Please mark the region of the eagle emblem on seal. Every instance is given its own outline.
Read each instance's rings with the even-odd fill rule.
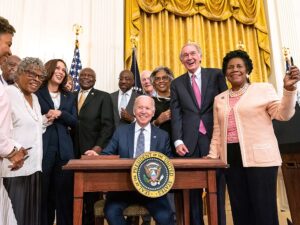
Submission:
[[[152,186],[156,186],[160,184],[161,180],[165,177],[163,176],[165,175],[161,174],[161,165],[155,162],[151,162],[149,163],[144,165],[145,174],[143,175],[143,179],[144,181]]]

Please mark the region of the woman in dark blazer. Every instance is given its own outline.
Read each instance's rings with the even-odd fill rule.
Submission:
[[[77,115],[75,105],[75,99],[73,95],[64,88],[67,81],[66,63],[60,59],[54,59],[49,61],[44,65],[47,73],[47,78],[43,85],[36,94],[37,94],[41,108],[42,115],[46,115],[48,121],[44,123],[46,131],[43,135],[43,155],[42,168],[43,172],[42,193],[42,224],[47,225],[53,224],[55,212],[56,209],[56,224],[61,225],[72,225],[73,199],[72,200],[73,186],[73,175],[71,171],[62,171],[62,166],[66,164],[69,160],[74,158],[74,154],[72,141],[68,127],[75,128],[77,121]]]

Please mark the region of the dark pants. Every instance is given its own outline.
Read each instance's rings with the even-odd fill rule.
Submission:
[[[203,190],[199,189],[197,190],[190,190],[190,217],[191,225],[204,225],[203,216],[203,207],[202,196]],[[217,170],[217,199],[218,221],[218,225],[226,225],[225,202],[225,193],[226,185],[223,170]],[[206,135],[199,133],[198,142],[194,152],[190,152],[186,157],[196,158],[200,158],[208,154],[210,142],[210,138]]]
[[[41,172],[37,172],[31,175],[27,176],[11,177],[3,178],[3,184],[8,193],[8,195],[11,201],[15,217],[17,221],[18,225],[27,225],[31,224],[38,225],[43,225],[41,222]]]
[[[83,197],[84,202],[82,222],[83,225],[94,225],[95,223],[94,206],[94,205],[100,198],[100,193],[96,192],[93,192],[89,193],[84,193],[84,199]]]
[[[43,171],[42,178],[42,225],[53,225],[56,209],[56,225],[73,225],[73,171],[62,170],[62,166],[66,164],[68,161],[61,160],[58,148],[58,141],[57,137],[51,137],[50,145],[43,159],[42,167]]]
[[[228,152],[230,151],[233,156],[229,161],[231,161],[230,167],[224,171],[229,194],[233,219],[235,225],[279,225],[278,219],[277,208],[276,195],[277,175],[278,167],[243,167],[241,164],[241,160],[239,144],[228,144]]]
[[[173,213],[170,205],[166,195],[158,198],[150,198],[143,196],[137,192],[111,192],[107,194],[106,203],[104,209],[104,213],[109,225],[126,225],[126,221],[123,215],[123,210],[127,207],[132,204],[138,203],[147,208],[150,214],[159,225],[175,225]]]

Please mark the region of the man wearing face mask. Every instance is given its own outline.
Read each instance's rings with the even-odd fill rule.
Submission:
[[[5,60],[1,66],[2,73],[0,76],[0,82],[4,85],[6,85],[13,84],[15,79],[15,74],[17,70],[19,64],[21,60],[18,56],[14,55],[12,55],[8,57],[6,61]]]

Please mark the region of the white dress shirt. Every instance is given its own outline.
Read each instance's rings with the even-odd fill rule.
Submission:
[[[118,108],[120,112],[121,108],[120,110],[121,105],[121,100],[124,93],[126,95],[126,106],[127,106],[131,97],[132,93],[133,88],[132,90],[132,88],[127,91],[128,92],[123,93],[120,89],[119,91],[118,98]]]
[[[7,167],[12,164],[7,159],[3,159],[2,164],[0,161],[0,175],[3,177],[8,177],[27,176],[42,170],[42,158],[43,154],[42,137],[42,118],[40,106],[37,98],[35,94],[32,93],[33,109],[26,100],[22,92],[15,85],[9,85],[6,90],[9,97],[11,101],[12,111],[12,122],[13,126],[12,135],[12,139],[20,144],[22,147],[27,148],[31,147],[32,149],[28,150],[29,157],[24,162],[23,167],[15,171],[12,171]]]
[[[145,152],[149,152],[150,151],[151,139],[151,124],[149,123],[145,128],[144,126],[144,131],[143,131],[145,139],[145,146],[144,150]],[[141,127],[138,123],[135,123],[134,141],[134,151],[133,158],[136,158],[136,154],[137,140],[140,133]]]

